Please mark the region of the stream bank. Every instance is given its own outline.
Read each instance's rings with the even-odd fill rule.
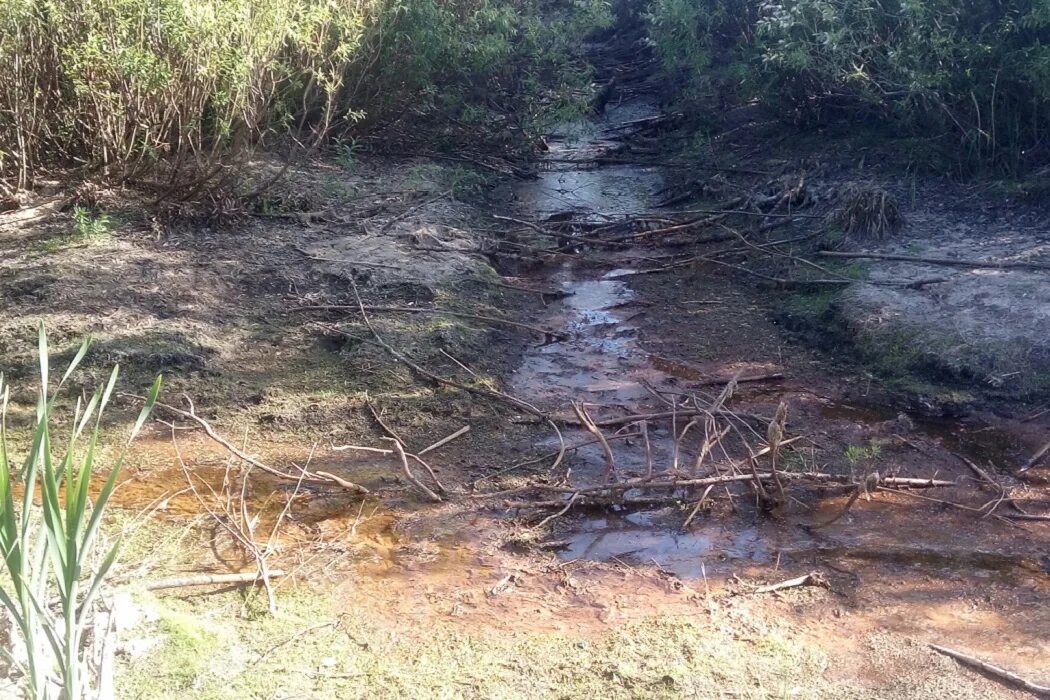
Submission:
[[[1032,514],[1050,509],[1045,483],[1016,481],[1012,468],[1041,442],[1047,424],[983,415],[936,421],[883,404],[878,381],[830,348],[802,345],[777,322],[777,297],[722,269],[687,264],[658,274],[638,274],[683,249],[650,244],[590,247],[490,217],[494,213],[545,225],[566,212],[583,227],[648,212],[668,183],[667,172],[650,165],[563,162],[620,149],[655,112],[651,104],[612,99],[603,115],[550,138],[550,161],[533,181],[502,182],[484,203],[448,195],[465,173],[421,159],[362,162],[353,173],[326,162],[293,175],[299,194],[336,193],[299,211],[258,218],[230,231],[123,231],[117,240],[45,250],[57,227],[19,230],[30,252],[5,269],[6,330],[23,331],[45,303],[60,346],[91,327],[104,333],[92,372],[116,358],[128,362],[131,384],[163,369],[172,381],[171,404],[185,391],[219,431],[269,465],[306,465],[367,487],[371,494],[272,479],[246,467],[189,423],[157,424],[134,452],[119,495],[125,518],[113,526],[134,535],[114,576],[121,584],[183,573],[251,571],[254,563],[203,506],[220,506],[243,484],[246,506],[266,527],[283,514],[271,561],[293,574],[277,585],[278,611],[269,615],[261,590],[135,592],[143,618],[123,632],[121,690],[132,697],[615,697],[1013,698],[1018,694],[930,652],[927,642],[957,646],[1038,680],[1048,652],[1047,522],[1009,521],[1005,503],[988,518],[981,509],[999,497],[961,457],[975,462]],[[560,442],[547,423],[483,391],[503,390],[555,418],[568,445],[591,438],[573,422],[572,401],[600,419],[663,411],[670,396],[710,403],[739,374],[730,408],[769,419],[787,405],[786,431],[799,440],[781,455],[784,473],[828,472],[845,482],[791,485],[787,499],[765,508],[750,490],[691,492],[651,505],[610,504],[564,511],[507,505],[503,490],[601,483],[606,456],[597,444],[571,450],[552,468]],[[468,426],[470,431],[425,456],[449,492],[435,503],[407,479],[397,458],[342,447],[388,447],[392,431],[415,453]],[[648,423],[650,456],[659,469],[695,463],[700,431],[682,439],[683,423],[665,415]],[[856,489],[871,473],[951,482],[935,491]],[[629,479],[646,470],[646,443],[637,437],[614,442],[616,469]],[[746,443],[726,440],[726,458],[735,461],[768,438],[767,423],[753,422]],[[475,391],[435,383],[379,345],[373,332],[421,367]],[[760,594],[757,589],[813,572],[828,584]],[[89,273],[111,257],[125,261],[102,280]],[[4,363],[22,366],[22,355],[5,353]]]

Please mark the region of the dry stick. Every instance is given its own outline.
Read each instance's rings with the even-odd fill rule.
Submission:
[[[391,427],[383,421],[380,414],[375,407],[371,399],[366,397],[366,405],[370,412],[373,418],[383,431],[390,437],[404,444],[405,442],[401,436]]]
[[[653,461],[651,444],[648,433],[648,425],[647,421],[643,420],[639,424],[644,444],[646,463],[646,478],[651,479],[653,475]]]
[[[929,644],[930,648],[959,662],[985,672],[1005,683],[1019,687],[1040,697],[1050,697],[1050,686],[1044,686],[1033,683],[1012,672],[956,650],[934,644]]]
[[[691,409],[659,412],[644,414],[636,414],[599,420],[595,421],[595,425],[600,428],[616,427],[644,420],[654,420],[678,417],[690,417],[703,414],[703,411]],[[752,414],[733,412],[723,409],[710,412],[716,415],[733,415],[768,424],[769,418]],[[560,422],[570,424],[579,424],[563,418]]]
[[[573,402],[573,408],[584,428],[594,436],[601,445],[605,459],[606,467],[605,476],[606,480],[613,478],[616,472],[615,460],[614,455],[608,442],[602,432],[593,421],[587,412],[583,404],[578,402]]]
[[[836,522],[846,515],[851,509],[855,503],[863,493],[869,492],[878,485],[879,476],[876,471],[866,476],[865,483],[857,485],[847,502],[839,513],[824,521],[810,526],[810,529],[818,529],[826,527]]]
[[[397,454],[396,449],[386,449],[348,444],[339,446],[331,446],[332,451],[357,451],[383,455],[388,456]],[[448,493],[448,491],[438,479],[432,467],[425,461],[416,454],[406,452],[406,457],[417,463],[426,470],[433,480],[439,491],[443,493]],[[391,441],[400,443],[400,441],[393,438],[383,438]],[[324,472],[317,472],[323,475]]]
[[[350,279],[351,287],[354,292],[363,321],[378,344],[396,359],[403,363],[416,373],[436,383],[452,387],[475,394],[507,403],[532,415],[549,421],[545,413],[538,408],[527,402],[500,391],[475,387],[442,377],[424,368],[386,342],[372,324],[362,301],[354,280]],[[340,329],[329,326],[323,326],[345,335],[350,335]]]
[[[563,444],[559,449],[544,454],[538,457],[522,461],[492,473],[480,477],[472,482],[475,486],[484,481],[498,477],[515,470],[553,458],[557,458],[559,454],[563,455],[568,452],[599,443],[598,440],[593,439],[567,446]],[[605,439],[611,441],[639,437],[643,434],[631,432],[612,436]],[[551,468],[555,468],[561,462],[560,457]]]
[[[418,452],[416,456],[421,456],[430,452],[438,449],[467,433],[471,430],[471,426],[467,425]]]
[[[476,320],[499,325],[504,325],[533,332],[545,338],[553,337],[559,339],[566,339],[566,334],[553,331],[529,324],[492,316],[450,311],[440,309],[408,307],[363,305],[364,310],[372,312],[422,314],[431,314]],[[293,311],[315,311],[356,310],[361,308],[357,305],[310,305],[297,307]]]
[[[1037,451],[1018,471],[1019,473],[1023,473],[1035,466],[1050,452],[1050,442],[1048,442]]]
[[[538,234],[562,240],[570,241],[576,243],[586,243],[592,245],[615,246],[619,247],[619,244],[611,241],[574,235],[546,229],[536,223],[505,216],[493,215],[494,219],[518,224],[525,226]]]
[[[578,493],[584,497],[596,494],[606,494],[637,489],[658,489],[663,488],[676,489],[741,482],[753,482],[756,478],[763,481],[772,480],[773,474],[766,472],[752,474],[748,473],[716,476],[693,479],[674,479],[656,480],[634,479],[616,483],[583,488],[577,487],[564,487],[546,484],[532,484],[507,491],[479,495],[479,497],[498,497],[535,491],[558,493]],[[895,477],[880,477],[877,485],[882,488],[889,487],[924,489],[922,488],[956,487],[956,482],[934,479]],[[851,482],[848,477],[834,474],[817,472],[783,472],[781,476],[792,480],[847,484]]]
[[[430,204],[453,195],[453,190],[448,190],[432,197],[424,199],[423,201],[411,206],[404,211],[385,222],[377,233],[379,235],[384,235],[393,225],[409,216],[416,211]]]
[[[714,486],[714,484],[707,486],[701,497],[696,504],[683,524],[682,528],[685,529],[689,526],[707,499]]]
[[[817,255],[823,257],[846,259],[867,259],[909,262],[926,264],[970,268],[1003,269],[1025,269],[1050,271],[1050,264],[1044,263],[1009,261],[1001,262],[915,256],[894,254],[855,253],[832,251],[819,251]]]
[[[221,574],[206,574],[164,578],[150,581],[145,584],[146,590],[156,590],[208,585],[229,584],[252,584],[265,578],[276,578],[285,576],[285,571],[277,569],[270,569],[264,577],[259,571]]]
[[[193,411],[185,411],[157,401],[156,405],[172,413],[192,420],[202,427],[206,434],[213,440],[222,446],[239,459],[271,475],[283,479],[306,483],[327,484],[333,484],[364,494],[370,493],[369,489],[326,472],[309,472],[305,469],[300,468],[301,474],[297,475],[287,473],[263,463],[242,451],[218,434],[208,422]],[[124,396],[142,400],[143,397],[130,394],[120,394]]]
[[[763,586],[756,589],[752,592],[757,594],[774,592],[790,588],[809,585],[826,586],[827,583],[819,572],[811,572],[811,573],[795,578],[774,584]]]
[[[392,443],[395,451],[401,461],[403,473],[408,480],[434,502],[442,502],[443,499],[437,494],[426,486],[413,475],[409,467],[407,456],[400,441],[392,438],[388,438]]]
[[[531,529],[540,529],[555,519],[569,511],[579,495],[577,491],[570,497],[564,508],[553,514],[546,517]]]

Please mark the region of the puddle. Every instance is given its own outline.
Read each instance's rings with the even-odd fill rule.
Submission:
[[[579,559],[614,561],[627,565],[653,566],[682,578],[699,578],[737,568],[742,563],[769,563],[773,559],[766,540],[755,527],[732,528],[721,524],[711,524],[693,528],[687,532],[661,527],[658,521],[661,514],[658,510],[620,515],[612,513],[578,522],[579,530],[568,538],[568,545],[558,552],[559,558],[569,561]]]

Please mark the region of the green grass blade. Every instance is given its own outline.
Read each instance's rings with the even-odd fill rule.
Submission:
[[[42,320],[38,327],[38,344],[40,375],[41,389],[41,397],[45,403],[48,395],[48,381],[49,359],[48,347],[45,328]]]
[[[90,336],[88,336],[83,341],[77,353],[67,368],[60,382],[59,386],[62,387],[70,376],[80,364],[84,358],[90,347],[92,340]]]

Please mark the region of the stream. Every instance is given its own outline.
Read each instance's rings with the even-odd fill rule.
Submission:
[[[564,299],[547,306],[539,324],[567,333],[568,340],[529,348],[509,381],[510,392],[548,410],[564,410],[573,402],[584,402],[595,414],[638,413],[667,410],[658,397],[661,391],[685,391],[702,376],[690,365],[654,355],[641,346],[639,318],[651,304],[632,288],[630,281],[637,250],[614,253],[592,251],[560,264],[544,278],[568,294]],[[748,505],[720,517],[698,519],[685,531],[680,507],[667,507],[630,511],[615,506],[605,512],[572,518],[568,532],[559,532],[559,557],[567,561],[581,559],[650,565],[683,578],[705,577],[709,573],[814,558],[829,548],[848,547],[876,556],[880,540],[869,531],[837,527],[817,535],[804,528],[809,516],[785,515],[778,520],[767,518]],[[645,101],[611,106],[602,116],[563,127],[550,136],[548,163],[542,163],[538,179],[515,183],[512,195],[523,215],[538,221],[563,218],[598,223],[652,211],[651,195],[664,187],[664,176],[658,169],[645,166],[573,164],[615,151],[622,143],[624,132],[618,125],[659,113]],[[905,431],[990,467],[1006,469],[1022,450],[1014,434],[978,421],[934,421],[836,397],[815,402],[813,420],[834,425],[845,436],[876,431]],[[650,425],[651,456],[637,441],[621,441],[615,448],[618,472],[642,474],[649,458],[660,468],[693,457],[675,454],[675,440],[668,424]],[[903,556],[944,569],[957,560],[972,563],[972,557],[956,549],[955,532],[916,532]],[[576,450],[571,459],[572,483],[600,483],[605,466],[602,447],[594,443]],[[563,434],[567,444],[586,442],[591,435],[581,429],[570,429]],[[790,399],[792,387],[758,388],[757,392]],[[560,443],[553,437],[536,447],[555,451]],[[999,569],[1002,561],[991,555],[989,569]],[[892,515],[874,516],[891,528]],[[873,467],[879,452],[871,446]],[[928,457],[919,453],[918,464]]]

